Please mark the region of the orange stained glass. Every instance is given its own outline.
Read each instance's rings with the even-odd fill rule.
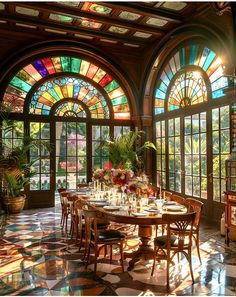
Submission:
[[[35,79],[35,81],[37,81],[41,79],[42,79],[42,77],[40,73],[36,70],[32,64],[30,64],[25,67],[24,68],[25,71]]]
[[[105,76],[106,72],[100,68],[99,69],[96,73],[93,79],[94,81],[98,83],[101,79]]]
[[[113,91],[109,93],[108,94],[111,99],[113,99],[121,96],[125,94],[124,93],[121,87],[118,88]]]
[[[95,65],[94,64],[90,64],[90,66],[87,72],[87,75],[86,76],[91,79],[93,78],[99,68]]]

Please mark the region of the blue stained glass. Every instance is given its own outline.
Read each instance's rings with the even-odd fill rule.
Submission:
[[[159,87],[160,90],[166,93],[167,91],[167,87],[162,81]]]
[[[167,94],[164,93],[158,88],[156,91],[155,97],[161,99],[165,100],[163,99],[165,99],[165,95]]]
[[[213,99],[217,99],[217,98],[225,96],[225,95],[222,89],[220,90],[219,90],[212,92],[212,97]]]
[[[155,114],[160,114],[164,112],[164,108],[162,108],[156,107],[155,110]]]
[[[42,108],[43,107],[42,103],[37,102],[36,107],[37,108]]]
[[[190,49],[189,64],[192,65],[194,65],[196,61],[198,53],[198,47],[199,49],[198,45],[192,45],[191,44]]]
[[[212,51],[211,50],[203,66],[203,68],[206,72],[207,70],[214,59],[216,55],[216,53]]]
[[[181,48],[179,52],[180,58],[180,60],[181,68],[185,67],[186,63],[185,65],[185,48]]]
[[[42,115],[49,115],[49,111],[48,110],[44,110],[43,108],[42,113]]]
[[[179,106],[170,104],[170,108],[169,106],[170,111],[179,109]]]
[[[80,86],[77,84],[75,84],[73,90],[73,97],[76,98],[77,98],[80,90]]]
[[[44,77],[48,76],[48,72],[41,60],[36,60],[38,61],[34,61],[32,64],[39,73],[40,73],[42,77]]]
[[[49,89],[48,92],[52,97],[56,99],[56,101],[60,100],[60,98],[54,89]]]

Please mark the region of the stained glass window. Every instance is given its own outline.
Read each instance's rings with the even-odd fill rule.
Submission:
[[[91,113],[91,118],[109,118],[109,111],[106,100],[100,92],[89,83],[80,79],[69,76],[66,77],[56,78],[47,81],[40,86],[35,92],[31,98],[30,107],[30,114],[36,114],[49,115],[52,107],[55,103],[63,99],[72,98],[80,101],[87,105]],[[65,108],[74,112],[76,112],[76,110],[71,109],[72,107],[67,105],[70,103],[65,103],[60,107],[62,108],[61,112],[65,113]],[[77,107],[74,104],[73,108],[79,108],[77,103]],[[61,115],[58,110],[56,115]]]
[[[203,102],[207,100],[207,91],[205,83],[201,75],[198,71],[192,71],[190,72],[186,72],[182,74],[180,74],[174,82],[174,83],[170,91],[169,97],[168,100],[168,110],[172,110],[177,109],[196,104]]]
[[[35,96],[40,87],[46,88],[45,78],[52,82],[50,75],[62,75],[66,78],[65,72],[70,77],[74,73],[84,77],[85,80],[90,79],[101,88],[102,88],[110,101],[114,114],[114,119],[130,119],[130,109],[128,100],[123,89],[119,84],[108,72],[92,63],[82,59],[68,56],[48,57],[49,56],[36,60],[25,66],[19,71],[16,74],[10,81],[4,95],[4,101],[12,103],[14,102],[14,112],[23,112],[24,104],[26,98],[28,94],[32,89],[32,87],[42,79],[45,80],[34,94]],[[46,108],[42,108],[42,105],[36,107],[36,103],[35,98],[31,100],[31,113],[33,112],[32,107],[37,114],[49,114]],[[104,103],[104,97],[98,98],[103,109],[108,105]],[[54,95],[50,94],[50,98],[46,98],[48,104],[51,97],[56,101],[60,99],[55,99]],[[61,90],[67,88],[60,86]],[[71,87],[71,89],[75,90],[75,86]]]
[[[65,116],[73,117],[86,118],[86,113],[80,104],[73,102],[65,102],[58,106],[54,114],[57,116],[58,116],[67,117]]]
[[[213,100],[224,96],[224,90],[228,85],[227,78],[223,77],[223,61],[217,56],[215,52],[208,48],[200,45],[193,44],[179,49],[178,52],[173,55],[165,66],[162,72],[155,91],[155,113],[156,115],[164,112],[165,104],[165,100],[167,100],[167,91],[171,84],[175,83],[171,90],[171,94],[172,98],[168,98],[168,109],[171,110],[178,109],[189,104],[196,104],[207,100],[207,93],[204,81],[200,73],[199,68],[205,73],[209,80],[211,87],[211,96]],[[190,66],[195,70],[183,73],[183,71],[186,66]],[[179,93],[173,88],[178,86]],[[184,94],[188,92],[188,97]],[[178,71],[180,71],[179,76]]]

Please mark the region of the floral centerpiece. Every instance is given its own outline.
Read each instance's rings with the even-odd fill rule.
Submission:
[[[93,180],[95,181],[99,181],[97,182],[103,183],[107,186],[112,186],[113,184],[113,179],[112,181],[113,176],[112,174],[112,170],[108,168],[104,168],[102,169],[96,169],[93,174]]]
[[[112,172],[112,176],[113,186],[116,187],[120,188],[128,185],[131,181],[134,175],[134,172],[132,170],[128,169],[127,169],[117,168],[119,169],[114,169]]]

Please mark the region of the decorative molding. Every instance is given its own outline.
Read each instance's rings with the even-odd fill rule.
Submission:
[[[216,14],[220,16],[227,11],[231,11],[231,9],[230,2],[226,2],[222,1],[223,2],[211,2],[211,5],[216,12]]]

